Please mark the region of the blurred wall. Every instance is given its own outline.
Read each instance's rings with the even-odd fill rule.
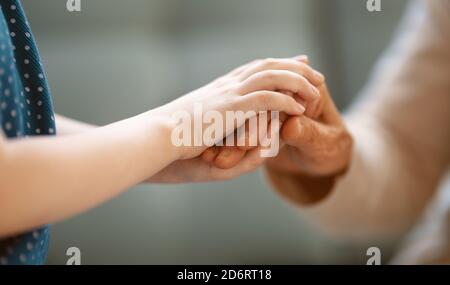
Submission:
[[[375,59],[386,45],[405,4],[404,0],[382,0],[383,12],[367,13],[364,0],[226,0],[82,0],[82,13],[68,13],[65,8],[66,0],[23,0],[36,36],[48,74],[57,112],[96,124],[106,124],[161,105],[207,82],[241,64],[256,58],[291,56],[304,53],[309,55],[314,65],[325,73],[336,101],[342,109],[349,104],[363,84]],[[268,187],[261,171],[231,181],[211,184],[196,184],[171,186],[147,185],[139,186],[105,205],[67,221],[54,225],[49,260],[49,264],[65,264],[67,247],[77,246],[82,250],[82,263],[118,264],[249,263],[356,263],[365,261],[365,244],[347,244],[326,238],[305,223],[296,209],[281,199]]]

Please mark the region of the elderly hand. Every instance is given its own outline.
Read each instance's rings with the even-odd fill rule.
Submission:
[[[293,116],[288,118],[284,123],[280,133],[282,141],[287,144],[277,157],[268,160],[268,167],[284,172],[295,173],[300,173],[313,176],[325,176],[334,175],[344,171],[350,163],[353,140],[344,123],[330,95],[325,83],[317,87],[321,94],[321,98],[323,102],[323,107],[317,119],[312,119],[305,116]]]

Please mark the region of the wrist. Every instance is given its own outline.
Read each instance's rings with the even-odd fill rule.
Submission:
[[[143,124],[145,125],[146,133],[150,136],[149,139],[154,141],[156,138],[160,141],[164,151],[168,156],[171,162],[178,160],[183,157],[182,147],[176,147],[172,141],[171,136],[172,132],[176,126],[176,121],[170,116],[163,114],[156,109],[144,113],[138,116],[143,118]]]
[[[338,177],[333,175],[320,177],[312,176],[299,173],[295,174],[277,170],[277,169],[267,165],[265,169],[269,181],[277,192],[283,197],[294,204],[301,207],[310,207],[324,201],[332,192]]]

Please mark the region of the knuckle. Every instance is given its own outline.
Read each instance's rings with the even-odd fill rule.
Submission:
[[[316,88],[312,86],[313,87],[309,87],[311,88],[314,95],[310,100],[316,107],[319,107],[320,104],[322,100],[321,101],[321,96],[320,92],[318,92]]]
[[[301,90],[307,93],[308,94],[310,94],[310,91],[312,91],[314,87],[310,84],[308,80],[307,80],[302,76],[298,76],[296,79],[296,85],[298,89],[298,91],[302,91]]]
[[[264,76],[264,72],[258,72],[251,75],[241,83],[243,87],[244,86],[248,86],[258,82],[265,79],[262,77]]]
[[[267,70],[260,73],[260,79],[269,81],[273,81],[278,75],[280,73],[274,70]]]
[[[313,80],[314,80],[314,75],[313,71],[311,67],[305,64],[301,63],[300,64],[302,72],[302,74],[308,78],[308,79]]]
[[[229,103],[230,106],[232,110],[236,110],[244,108],[244,107],[251,102],[248,101],[251,101],[251,96],[239,96],[232,98]]]
[[[277,59],[273,58],[267,58],[263,60],[263,63],[266,65],[272,65],[277,63]]]
[[[253,60],[250,64],[262,64],[264,61],[264,59],[255,59],[257,60]]]
[[[342,142],[341,143],[341,149],[345,150],[347,153],[347,150],[350,154],[353,147],[353,138],[351,134],[344,128],[339,132],[338,141]]]
[[[307,144],[312,144],[318,134],[317,129],[313,127],[313,125],[304,118],[303,118],[300,120],[302,137]]]
[[[296,75],[296,79],[298,83],[298,84],[303,86],[308,87],[310,86],[310,84],[306,78],[304,76],[298,75],[297,77]]]
[[[263,68],[268,69],[273,69],[277,67],[279,64],[280,62],[281,61],[273,58],[268,58],[264,60],[263,59],[262,66]]]
[[[260,92],[257,96],[257,100],[262,104],[267,105],[272,102],[273,98],[273,95],[271,93],[262,91],[264,92]]]
[[[290,59],[286,61],[293,65],[297,67],[299,69],[304,69],[306,65],[303,63],[296,60]]]
[[[303,70],[308,71],[312,71],[312,68],[308,65],[303,62],[296,61],[296,63],[299,67],[300,68]]]
[[[271,103],[271,102],[275,101],[276,97],[273,93],[267,92],[262,92],[261,95],[261,100],[265,103]]]
[[[248,92],[246,90],[249,84],[249,81],[244,81],[246,82],[238,82],[231,84],[230,83],[229,90],[230,93],[238,95],[239,97],[244,95]]]
[[[273,104],[272,100],[271,95],[265,92],[266,91],[261,91],[261,92],[250,97],[248,102],[247,103],[250,109],[264,109],[268,106],[272,105]]]
[[[238,82],[234,82],[234,81],[232,82],[226,82],[226,84],[222,85],[222,87],[226,93],[231,93],[233,94],[240,93],[240,91],[243,86],[244,85]]]
[[[223,77],[220,77],[214,81],[215,86],[217,87],[221,87],[223,86],[228,82],[227,78]]]

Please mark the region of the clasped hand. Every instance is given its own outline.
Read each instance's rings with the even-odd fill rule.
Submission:
[[[265,135],[271,126],[271,116],[258,116],[258,128],[249,129],[249,121],[239,122],[231,128],[226,125],[217,146],[180,146],[180,158],[150,178],[149,182],[172,183],[212,181],[230,179],[254,170],[265,162],[270,167],[294,173],[301,172],[316,175],[325,175],[339,172],[349,163],[352,141],[326,87],[324,76],[310,66],[306,56],[299,56],[294,58],[257,60],[236,69],[205,86],[186,95],[158,109],[158,113],[167,115],[182,110],[194,116],[193,105],[202,104],[204,111],[215,110],[224,116],[227,111],[247,111],[252,110],[256,112],[275,111],[280,112],[280,152],[276,157],[268,159],[260,155],[261,145],[253,145],[249,143],[256,136]],[[230,133],[236,138],[238,128],[241,128],[245,143],[241,145],[224,145]]]

